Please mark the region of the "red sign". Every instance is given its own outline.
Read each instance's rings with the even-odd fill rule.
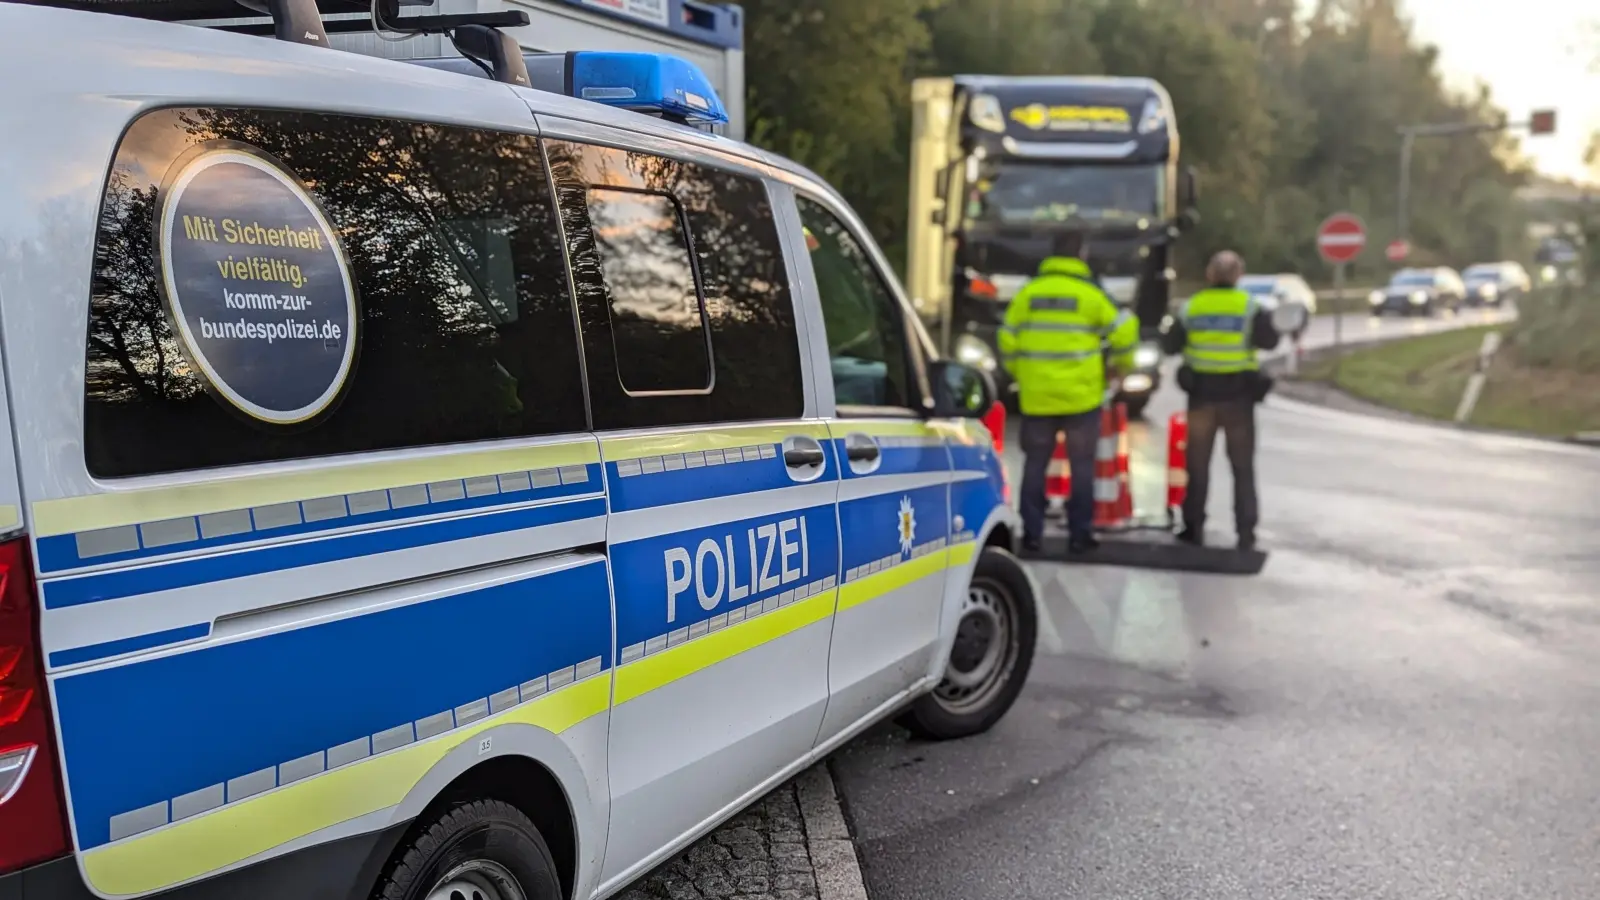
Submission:
[[[1389,243],[1386,248],[1386,256],[1389,261],[1398,262],[1405,260],[1409,256],[1411,248],[1408,241],[1402,239],[1398,239]]]
[[[1556,110],[1539,110],[1533,112],[1530,121],[1530,134],[1535,135],[1545,135],[1554,133],[1556,128]]]
[[[1318,230],[1317,239],[1318,249],[1325,261],[1335,264],[1347,263],[1358,257],[1366,245],[1366,234],[1364,225],[1358,216],[1348,213],[1337,213],[1324,221]]]

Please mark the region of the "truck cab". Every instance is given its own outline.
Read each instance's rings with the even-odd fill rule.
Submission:
[[[917,80],[913,87],[913,141],[907,282],[918,310],[934,322],[949,353],[995,372],[1004,396],[1014,395],[996,358],[994,336],[1010,299],[1034,274],[1060,234],[1073,231],[1084,236],[1086,260],[1111,299],[1140,316],[1142,339],[1154,346],[1169,302],[1174,273],[1169,263],[1170,244],[1195,221],[1195,177],[1177,166],[1179,140],[1170,98],[1161,84],[1146,78],[958,76]],[[1123,386],[1123,399],[1136,413],[1159,384],[1159,353],[1147,352]]]

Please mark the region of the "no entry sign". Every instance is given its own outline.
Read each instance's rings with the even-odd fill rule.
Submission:
[[[1318,249],[1324,260],[1332,264],[1345,264],[1359,256],[1366,244],[1366,229],[1360,218],[1350,213],[1338,213],[1326,219],[1319,228],[1317,234]]]
[[[1402,239],[1398,239],[1391,242],[1386,249],[1386,255],[1387,259],[1393,262],[1400,262],[1406,259],[1410,255],[1410,243]]]

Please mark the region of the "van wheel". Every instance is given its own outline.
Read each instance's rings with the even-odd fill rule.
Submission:
[[[901,725],[924,739],[947,740],[986,732],[1005,715],[1021,691],[1031,667],[1037,632],[1037,614],[1033,590],[1020,562],[1011,553],[992,547],[983,549],[970,582],[944,678],[933,692],[918,699],[899,720]]]
[[[427,824],[395,858],[373,894],[373,900],[563,900],[560,883],[550,851],[534,824],[520,810],[500,800],[477,800],[452,806]]]

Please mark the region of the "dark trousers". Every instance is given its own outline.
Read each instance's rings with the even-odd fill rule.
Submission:
[[[1258,507],[1254,463],[1256,437],[1254,417],[1255,403],[1252,397],[1192,405],[1187,413],[1188,433],[1187,456],[1188,487],[1183,506],[1184,527],[1200,531],[1204,526],[1211,465],[1216,436],[1219,430],[1224,434],[1234,487],[1234,515],[1237,534],[1252,537],[1258,521]]]
[[[1065,431],[1067,452],[1071,478],[1071,492],[1066,505],[1069,532],[1075,536],[1088,536],[1092,531],[1094,507],[1094,465],[1100,430],[1100,409],[1082,413],[1060,416],[1024,416],[1021,428],[1021,443],[1025,458],[1020,501],[1025,540],[1036,540],[1042,537],[1047,502],[1045,483],[1058,432]]]

